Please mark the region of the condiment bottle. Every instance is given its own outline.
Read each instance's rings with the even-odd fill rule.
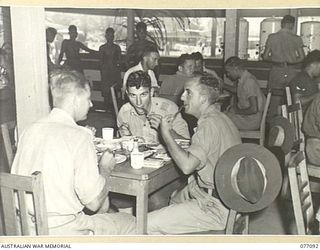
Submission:
[[[143,167],[144,163],[144,153],[139,151],[138,143],[138,139],[134,139],[132,152],[130,154],[131,163],[131,167],[135,169],[139,169]]]

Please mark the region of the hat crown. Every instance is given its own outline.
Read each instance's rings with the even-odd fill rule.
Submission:
[[[264,174],[261,169],[256,160],[250,157],[244,157],[240,162],[239,169],[237,174],[236,179],[237,186],[241,196],[248,201],[253,204],[257,203],[260,200],[264,193],[266,183]]]

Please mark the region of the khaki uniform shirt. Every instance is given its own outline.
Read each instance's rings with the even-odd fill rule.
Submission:
[[[128,126],[133,136],[142,136],[148,143],[155,142],[159,142],[159,132],[150,126],[149,121],[143,116],[138,115],[133,107],[129,102],[122,106],[119,112],[117,119],[117,124],[119,128],[124,124]],[[151,109],[149,113],[153,113],[158,114],[163,116],[171,114],[175,114],[178,110],[178,106],[171,101],[163,98],[157,97],[152,97],[151,102]],[[186,138],[190,138],[187,124],[185,120],[181,116],[181,114],[178,114],[173,122],[173,130],[178,134]]]

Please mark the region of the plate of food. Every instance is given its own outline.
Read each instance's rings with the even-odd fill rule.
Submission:
[[[124,155],[120,154],[115,154],[114,158],[115,157],[116,164],[119,164],[126,161],[127,159],[128,158]]]
[[[121,147],[119,139],[105,140],[101,138],[95,138],[93,141],[95,145],[97,151],[102,152],[108,150],[114,151],[115,150],[121,149]]]
[[[143,151],[144,157],[145,158],[146,158],[152,155],[153,153],[154,155],[154,151],[150,150],[146,150],[148,151]]]

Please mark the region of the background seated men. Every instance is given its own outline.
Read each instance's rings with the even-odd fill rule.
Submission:
[[[176,116],[173,122],[173,127],[172,134],[174,138],[184,138],[189,139],[190,137],[187,124],[182,118],[180,113],[177,113],[178,109],[177,105],[169,100],[158,97],[152,97],[153,93],[153,89],[151,87],[151,81],[149,75],[145,72],[141,71],[137,71],[130,74],[127,81],[126,89],[126,93],[128,97],[129,103],[124,104],[120,110],[117,119],[117,123],[121,136],[130,135],[137,136],[141,136],[149,143],[157,143],[162,142],[159,131],[159,125],[163,116],[170,115]],[[149,197],[149,209],[152,210],[165,206],[168,204],[170,194],[184,183],[186,183],[184,179],[179,179],[163,188]],[[124,199],[118,199],[119,195],[113,195],[111,202],[117,207],[123,207],[132,206],[132,203],[124,202]]]
[[[319,91],[318,84],[320,83],[320,79],[317,80],[318,77],[320,77],[320,50],[315,50],[310,52],[304,60],[303,65],[303,70],[296,75],[289,84],[293,100],[294,103],[297,98],[300,100],[302,107],[304,113],[311,102],[316,96]]]
[[[145,23],[143,22],[138,22],[136,26],[136,38],[137,38],[128,48],[126,56],[126,65],[127,69],[128,69],[136,65],[141,61],[143,54],[144,51],[146,47],[152,47],[158,51],[158,47],[154,42],[147,39],[147,27]]]
[[[225,64],[225,69],[227,77],[234,82],[234,86],[224,84],[223,88],[233,93],[234,94],[230,109],[226,111],[226,115],[234,122],[238,129],[243,130],[253,130],[259,128],[266,99],[264,95],[261,90],[256,77],[243,68],[242,61],[237,57],[230,57]]]
[[[125,72],[123,80],[123,86],[122,90],[123,98],[124,100],[124,94],[126,90],[127,79],[132,72],[141,71],[142,71],[146,72],[149,76],[151,80],[151,86],[154,90],[153,91],[157,93],[155,93],[157,96],[159,86],[158,85],[156,77],[153,70],[158,65],[158,61],[160,57],[158,50],[153,46],[146,46],[144,49],[142,56],[142,60],[136,65],[130,68]]]
[[[222,81],[222,80],[217,74],[214,70],[209,69],[205,67],[204,60],[202,54],[199,52],[195,52],[190,55],[193,57],[195,61],[195,68],[194,72],[196,73],[203,74],[208,74]]]
[[[304,116],[303,125],[302,129],[305,134],[306,140],[306,151],[307,159],[311,164],[318,165],[319,165],[320,168],[320,93],[318,92],[316,96],[311,103],[307,109],[307,110]]]
[[[221,230],[225,228],[229,211],[222,203],[214,189],[214,169],[219,157],[228,149],[233,146],[241,143],[239,131],[228,117],[215,108],[214,103],[219,99],[219,82],[216,78],[204,76],[197,76],[186,82],[183,94],[181,98],[184,102],[185,112],[198,118],[198,126],[196,131],[191,140],[191,144],[189,148],[185,150],[180,147],[175,141],[172,133],[174,116],[169,115],[162,118],[160,126],[161,134],[171,155],[177,166],[181,169],[184,174],[191,175],[191,180],[187,186],[175,196],[174,202],[167,207],[149,213],[148,218],[148,234],[176,234],[196,232],[211,230]],[[212,190],[212,196],[207,192],[207,190]]]
[[[178,110],[177,105],[169,100],[158,97],[152,97],[153,93],[153,89],[151,87],[151,80],[148,74],[142,71],[136,71],[129,75],[126,86],[126,93],[130,102],[122,106],[117,117],[117,123],[121,136],[128,135],[141,136],[150,142],[159,142],[159,134],[158,129],[161,117],[170,114],[175,114]],[[180,112],[176,117],[173,123],[173,132],[176,138],[189,138],[189,134],[187,124],[182,118]]]
[[[174,102],[179,105],[181,101],[180,100],[181,95],[183,91],[184,85],[184,83],[192,77],[194,72],[195,66],[195,61],[193,57],[189,54],[182,54],[178,59],[177,64],[178,72],[177,70],[176,74],[168,77],[167,80],[162,83],[160,89],[159,96],[170,100]]]
[[[49,228],[49,235],[83,235],[92,232],[97,235],[122,234],[135,234],[135,218],[127,214],[116,213],[112,214],[106,213],[109,207],[107,183],[107,179],[99,174],[98,162],[92,138],[92,133],[87,129],[76,124],[77,121],[86,120],[89,109],[92,105],[90,98],[90,87],[83,75],[75,71],[53,71],[50,77],[50,86],[52,94],[54,107],[48,116],[36,122],[24,131],[19,140],[18,148],[11,170],[12,174],[29,175],[36,171],[42,171],[43,177]],[[99,167],[110,173],[116,163],[111,153],[105,152],[99,162]],[[90,216],[81,212],[85,207],[92,211],[98,211],[98,213]],[[34,229],[31,214],[30,216],[30,230]]]

